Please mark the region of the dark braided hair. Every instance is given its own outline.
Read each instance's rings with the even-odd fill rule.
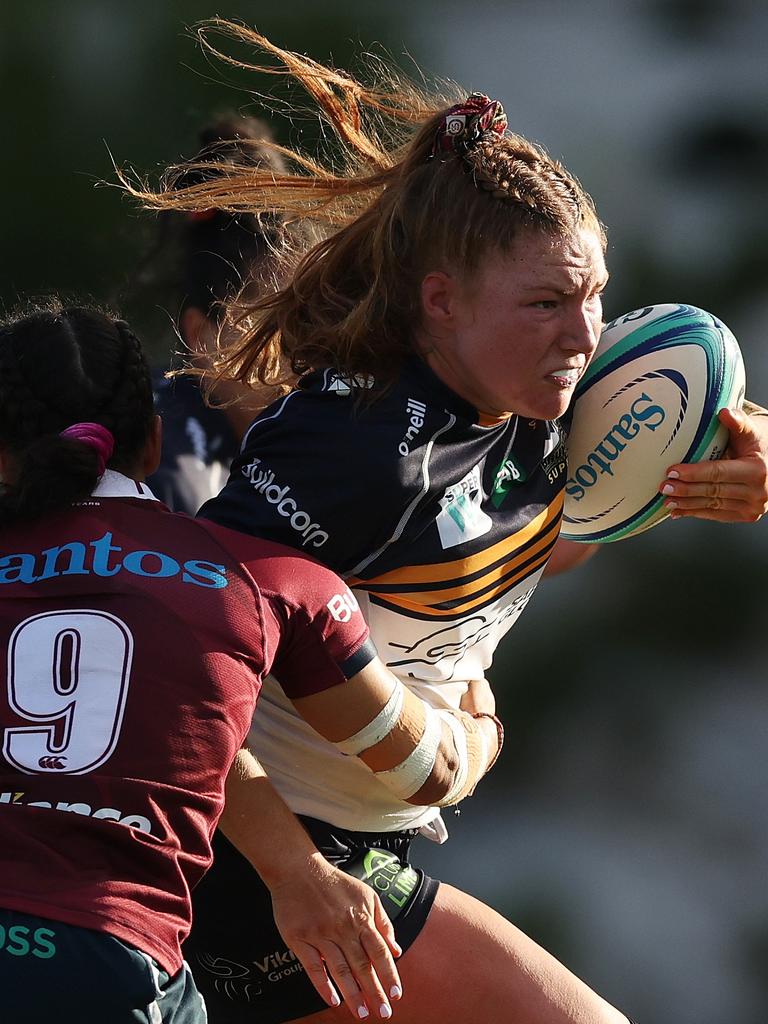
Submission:
[[[78,422],[98,422],[112,432],[116,444],[108,467],[128,473],[134,471],[151,432],[154,411],[150,374],[139,342],[126,323],[92,309],[74,306],[65,308],[57,301],[0,325],[0,448],[5,456],[6,470],[0,493],[0,525],[39,517],[62,509],[91,495],[99,476],[99,458],[95,449],[79,441],[59,437],[61,431]]]

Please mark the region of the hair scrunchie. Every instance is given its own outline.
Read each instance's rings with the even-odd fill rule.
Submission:
[[[79,441],[95,449],[98,456],[98,477],[102,476],[105,472],[106,464],[113,454],[114,448],[114,437],[109,429],[100,424],[91,422],[82,422],[74,424],[60,432],[59,436],[64,439]]]
[[[434,157],[440,152],[455,153],[464,157],[489,131],[502,136],[508,127],[507,118],[501,103],[481,93],[471,93],[465,101],[450,108],[437,131],[430,158]]]

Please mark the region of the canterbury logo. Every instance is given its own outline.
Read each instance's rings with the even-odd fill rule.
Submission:
[[[66,757],[60,756],[44,756],[39,759],[38,764],[40,768],[50,770],[61,770],[66,768]]]

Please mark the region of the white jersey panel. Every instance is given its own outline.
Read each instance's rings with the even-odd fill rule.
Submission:
[[[259,705],[248,740],[276,788],[294,812],[333,822],[341,827],[359,831],[387,831],[420,827],[438,816],[437,808],[412,806],[397,799],[360,759],[343,755],[301,719],[275,679],[269,676],[262,688]],[[514,624],[534,590],[540,571],[535,580],[530,579],[480,612],[435,626],[371,603],[363,590],[354,592],[376,640],[380,656],[409,689],[434,708],[457,708],[470,680],[482,677],[490,665],[495,649],[504,633]]]

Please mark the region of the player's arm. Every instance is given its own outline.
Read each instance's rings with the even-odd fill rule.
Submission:
[[[768,510],[768,410],[745,400],[743,410],[722,410],[719,415],[720,421],[728,428],[730,435],[726,457],[720,460],[670,466],[666,478],[660,485],[660,492],[666,496],[665,504],[674,518],[690,516],[724,522],[757,522]]]
[[[579,566],[591,558],[601,545],[569,541],[561,537],[557,540],[544,572],[544,576],[553,576]]]
[[[380,662],[356,598],[342,580],[321,564],[287,551],[269,561],[269,570],[262,564],[259,585],[264,599],[262,611],[266,634],[274,637],[275,647],[271,669],[300,716],[346,756],[359,757],[397,798],[418,806],[443,806],[455,804],[471,793],[498,756],[502,740],[502,726],[492,714],[433,708],[405,686]]]
[[[270,890],[276,924],[288,947],[295,953],[321,997],[331,1006],[340,1005],[333,981],[354,1017],[360,1019],[360,1008],[366,1006],[372,1015],[389,1017],[390,1000],[400,998],[401,982],[391,954],[399,956],[401,951],[395,939],[393,926],[373,888],[333,866],[322,856],[303,827],[272,786],[257,760],[248,750],[239,751],[227,780],[225,810],[218,824],[226,836],[250,862]]]
[[[398,799],[417,805],[445,806],[455,804],[471,793],[498,756],[502,739],[500,724],[492,715],[484,712],[477,716],[461,710],[435,709],[418,697],[385,668],[376,657],[347,682],[312,695],[293,699],[297,711],[311,726],[346,755],[359,757]]]

